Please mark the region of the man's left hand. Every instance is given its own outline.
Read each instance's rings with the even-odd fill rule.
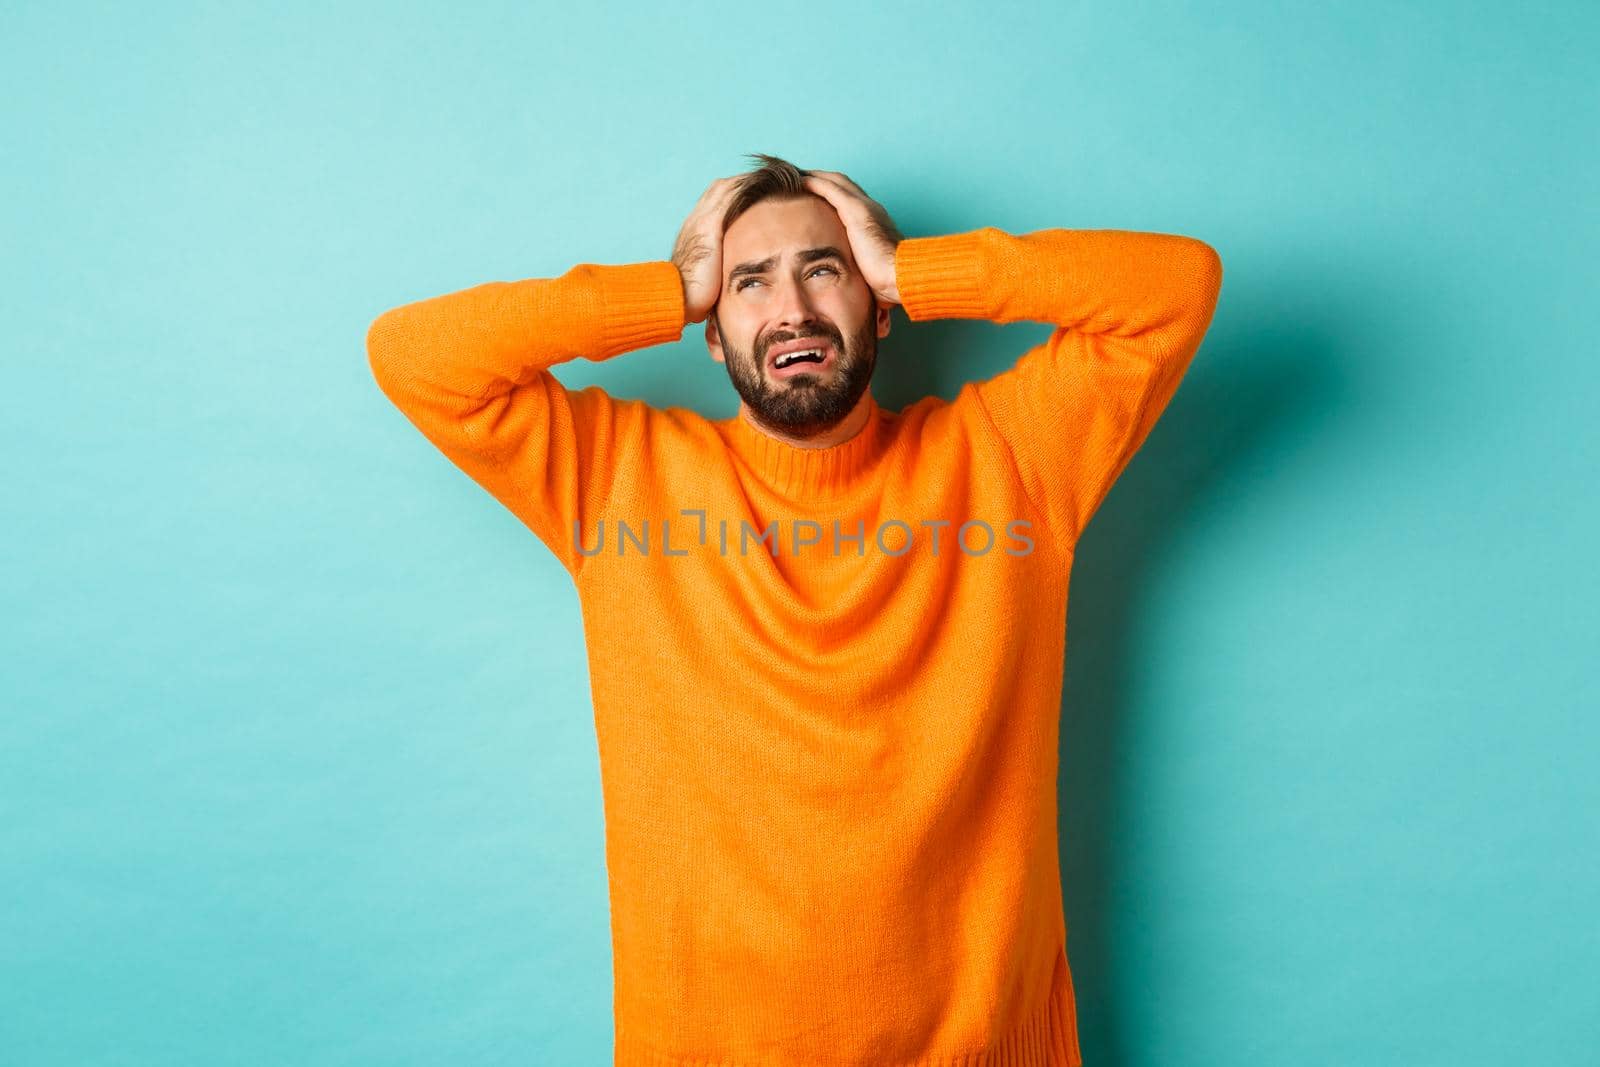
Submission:
[[[895,273],[895,254],[902,237],[884,207],[869,197],[843,173],[827,171],[812,171],[804,179],[807,188],[825,199],[833,206],[844,225],[857,268],[877,298],[890,306],[901,303]]]

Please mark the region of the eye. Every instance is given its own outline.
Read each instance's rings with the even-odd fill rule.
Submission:
[[[747,277],[737,282],[734,288],[734,292],[742,292],[748,285],[761,282],[759,278]],[[815,268],[811,273],[813,276],[821,271],[826,271],[838,275],[839,272],[835,267],[825,265]]]

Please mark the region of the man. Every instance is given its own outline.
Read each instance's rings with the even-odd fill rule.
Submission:
[[[1048,229],[1017,236],[995,229],[903,240],[884,209],[841,173],[809,171],[764,154],[755,172],[711,184],[683,226],[670,261],[576,266],[559,277],[493,282],[386,311],[368,332],[370,364],[381,389],[433,443],[537,533],[573,577],[583,612],[602,774],[614,960],[615,1063],[656,1067],[829,1064],[910,1067],[1073,1065],[1081,1063],[1058,874],[1056,784],[1067,587],[1077,538],[1170,399],[1209,326],[1222,280],[1217,252],[1194,238],[1128,231]],[[876,405],[869,382],[896,303],[912,322],[949,318],[1052,322],[1057,330],[1003,373],[892,413]],[[560,385],[550,368],[678,340],[685,325],[704,321],[710,355],[724,364],[741,401],[738,416],[720,420]]]

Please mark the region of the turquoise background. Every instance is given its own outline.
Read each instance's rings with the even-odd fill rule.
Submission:
[[[984,4],[608,7],[537,5],[9,5],[0,23],[3,558],[0,562],[0,1060],[9,1065],[609,1064],[611,969],[599,772],[577,600],[565,571],[523,525],[434,451],[375,388],[363,346],[366,327],[386,307],[490,280],[557,275],[576,263],[663,259],[703,188],[762,150],[855,178],[915,237],[994,226],[1143,229],[1198,236],[1220,251],[1226,276],[1215,322],[1184,386],[1080,544],[1070,605],[1061,802],[1068,924],[1087,1067],[1582,1064],[1600,1063],[1600,700],[1597,691],[1597,267],[1600,10],[1591,4]],[[1049,332],[1043,324],[911,323],[898,311],[875,391],[892,407],[1000,370]],[[563,380],[727,416],[735,394],[693,326],[680,343],[561,371]]]

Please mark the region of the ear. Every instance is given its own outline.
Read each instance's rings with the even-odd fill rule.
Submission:
[[[876,308],[876,321],[877,335],[879,339],[889,336],[892,319],[892,305],[878,302]]]
[[[724,352],[719,331],[716,324],[714,316],[708,315],[705,321],[705,336],[710,356],[713,360],[720,363],[724,362]]]

